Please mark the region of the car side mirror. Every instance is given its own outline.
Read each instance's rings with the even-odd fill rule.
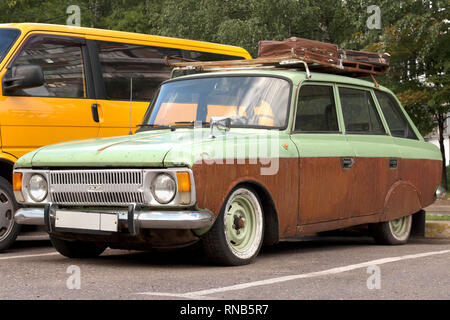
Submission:
[[[209,138],[215,138],[214,133],[213,135],[214,127],[215,126],[219,129],[223,130],[226,132],[230,130],[231,126],[231,118],[227,117],[211,117],[210,122],[210,126],[211,130]]]
[[[43,72],[40,66],[36,65],[23,65],[21,66],[17,66],[12,69],[10,75],[7,73],[3,79],[3,89],[6,91],[12,91],[37,87],[44,85],[44,77]]]

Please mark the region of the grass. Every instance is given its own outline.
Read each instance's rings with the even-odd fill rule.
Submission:
[[[426,220],[431,221],[450,221],[450,214],[431,214],[427,213],[426,216]]]

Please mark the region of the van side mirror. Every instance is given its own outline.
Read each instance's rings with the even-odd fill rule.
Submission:
[[[40,66],[36,65],[23,65],[21,66],[17,66],[13,68],[11,73],[8,72],[3,79],[3,89],[6,91],[12,91],[37,87],[44,85],[44,77],[43,72]]]

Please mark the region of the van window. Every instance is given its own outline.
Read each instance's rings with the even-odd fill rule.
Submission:
[[[50,97],[73,98],[83,98],[86,96],[85,89],[85,78],[82,51],[80,39],[67,37],[47,36],[35,36],[28,41],[13,63],[11,70],[14,75],[14,67],[24,65],[37,65],[41,67],[44,75],[45,82],[43,86],[39,87],[14,91],[8,94],[16,96],[33,96]]]
[[[347,133],[362,134],[384,134],[386,133],[384,129],[380,118],[377,112],[376,107],[372,98],[370,91],[339,87],[339,94],[346,130]]]
[[[161,82],[170,78],[170,68],[166,66],[164,60],[166,56],[174,56],[181,57],[181,53],[180,49],[146,46],[112,42],[98,41],[97,42],[101,67],[107,98],[114,100],[130,100],[131,77],[133,80],[133,100],[148,101],[153,97],[155,91]]]
[[[179,57],[192,60],[204,61],[217,60],[243,59],[243,57],[230,56],[222,54],[177,49],[173,48],[158,47],[101,41],[97,41],[101,68],[105,85],[106,94],[108,99],[117,100],[130,100],[131,77],[133,80],[133,100],[144,101],[148,101],[152,99],[155,91],[162,82],[170,78],[171,68],[165,65],[165,57]]]
[[[376,96],[381,108],[387,123],[391,132],[392,136],[403,138],[414,139],[418,139],[400,108],[400,107],[393,97],[389,94],[384,92],[379,91],[375,91]]]
[[[0,29],[0,62],[1,62],[8,52],[11,47],[14,43],[20,34],[20,31],[16,29]]]
[[[203,61],[211,61],[232,60],[240,60],[244,59],[244,57],[236,56],[221,54],[205,52],[195,51],[185,50],[181,50],[184,58],[192,60]]]
[[[295,124],[295,131],[308,132],[339,132],[338,124],[332,86],[325,86],[307,85],[301,87],[298,102],[296,119]]]

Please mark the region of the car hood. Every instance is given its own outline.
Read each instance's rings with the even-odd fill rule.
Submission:
[[[221,158],[226,158],[223,152],[225,145],[243,144],[244,151],[252,142],[247,141],[250,136],[252,141],[259,136],[267,135],[270,130],[252,129],[232,129],[227,133],[215,132],[215,138],[210,137],[210,128],[196,130],[190,129],[164,130],[152,130],[129,136],[71,141],[55,144],[38,149],[20,158],[16,163],[15,168],[44,167],[162,167],[185,166],[191,167],[195,162],[202,159]],[[241,152],[244,157],[249,152]],[[263,144],[265,139],[259,139]]]

